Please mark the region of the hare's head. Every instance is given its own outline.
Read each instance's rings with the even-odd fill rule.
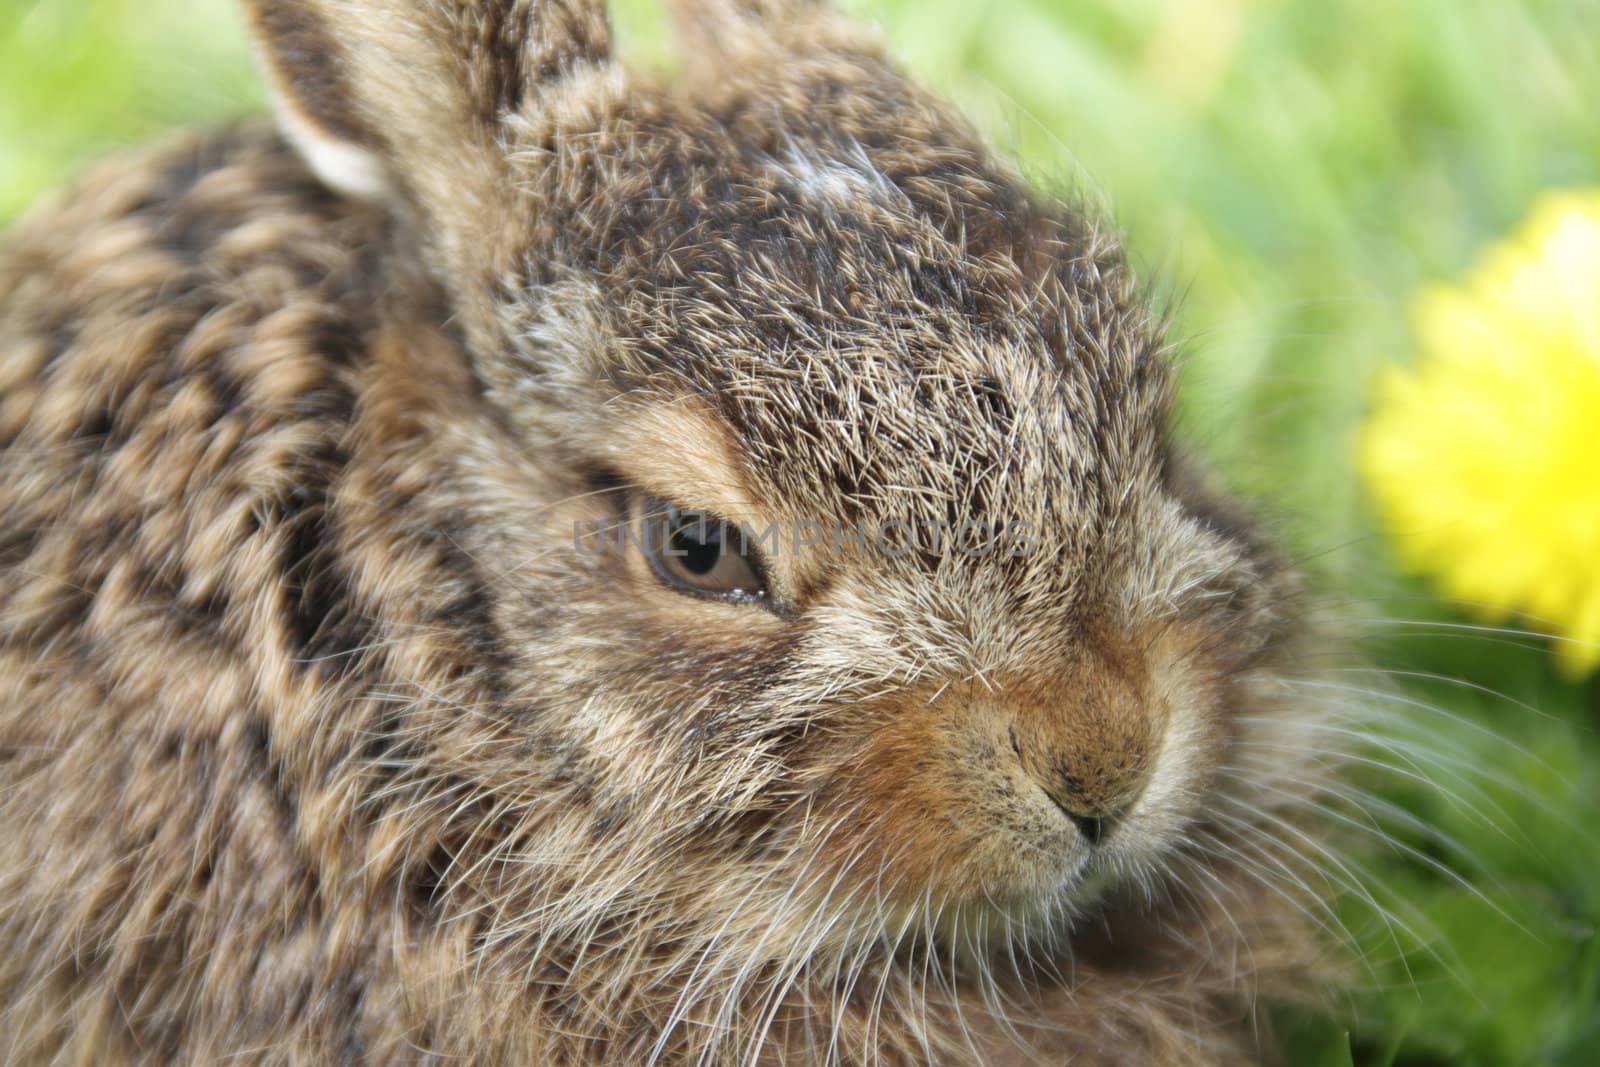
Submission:
[[[1033,196],[947,109],[904,80],[861,35],[817,4],[680,3],[690,72],[665,87],[628,77],[610,61],[604,12],[596,1],[254,0],[254,22],[290,134],[329,184],[392,206],[394,270],[428,277],[475,373],[477,417],[454,434],[460,538],[497,573],[489,613],[500,640],[495,686],[411,726],[416,780],[452,783],[438,809],[488,813],[456,838],[453,875],[493,897],[507,938],[620,937],[622,927],[665,941],[785,958],[956,921],[1054,931],[1109,886],[1159,884],[1203,826],[1227,825],[1247,787],[1224,768],[1239,735],[1270,719],[1274,663],[1288,631],[1290,577],[1265,545],[1189,475],[1167,436],[1169,383],[1160,334],[1108,238],[1077,210]]]

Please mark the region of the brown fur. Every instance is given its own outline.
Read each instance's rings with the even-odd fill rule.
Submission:
[[[0,1045],[8,1062],[963,1063],[1227,1064],[1268,1055],[1258,991],[1290,991],[1323,972],[1284,858],[1272,782],[1234,759],[1241,738],[1293,731],[1303,714],[1277,687],[1295,631],[1293,575],[1186,473],[1165,433],[1169,387],[1160,335],[1106,234],[1072,209],[1035,199],[944,106],[904,81],[860,32],[817,5],[680,3],[680,26],[715,71],[656,87],[609,64],[603,10],[581,1],[253,0],[253,23],[286,120],[325,178],[373,201],[330,193],[276,134],[250,125],[112,163],[21,225],[0,254],[0,975]],[[973,558],[924,546],[899,558],[826,544],[771,555],[769,606],[708,601],[665,587],[632,550],[573,551],[574,522],[615,523],[634,488],[751,524],[998,521],[1028,531],[1030,551]],[[1090,853],[1067,813],[1117,817],[1088,883],[1064,873]]]

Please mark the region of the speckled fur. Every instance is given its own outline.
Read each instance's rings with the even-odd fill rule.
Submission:
[[[1196,477],[1168,439],[1164,345],[1108,235],[1074,209],[1037,199],[942,105],[901,78],[864,33],[817,6],[679,5],[699,73],[663,88],[610,64],[602,10],[588,3],[255,0],[252,17],[289,126],[358,154],[348,197],[332,192],[264,124],[190,138],[104,166],[7,236],[0,258],[0,1045],[6,1063],[941,1063],[1232,1064],[1271,1056],[1257,991],[1294,992],[1323,972],[1300,898],[1270,877],[1276,785],[1234,758],[1242,736],[1294,731],[1301,712],[1277,684],[1296,640],[1294,578],[1260,536]],[[661,586],[628,551],[575,552],[573,522],[609,522],[631,486],[752,523],[997,520],[1027,528],[1032,550],[1019,557],[807,549],[771,559],[772,607],[702,601]],[[1108,845],[1099,898],[1066,887],[1060,871],[1082,845],[1036,784],[1048,779],[1106,806],[1140,797]]]

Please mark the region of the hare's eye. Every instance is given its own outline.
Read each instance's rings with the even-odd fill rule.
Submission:
[[[640,542],[654,572],[663,581],[678,590],[721,599],[742,601],[765,599],[768,591],[758,563],[744,542],[741,531],[733,525],[700,511],[680,508],[651,497],[643,501],[643,518]]]

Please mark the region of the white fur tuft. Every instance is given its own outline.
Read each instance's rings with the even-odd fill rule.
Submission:
[[[391,186],[382,164],[375,155],[349,142],[330,137],[287,104],[280,97],[275,100],[274,110],[280,127],[316,175],[333,190],[362,200],[383,200],[391,194]]]

